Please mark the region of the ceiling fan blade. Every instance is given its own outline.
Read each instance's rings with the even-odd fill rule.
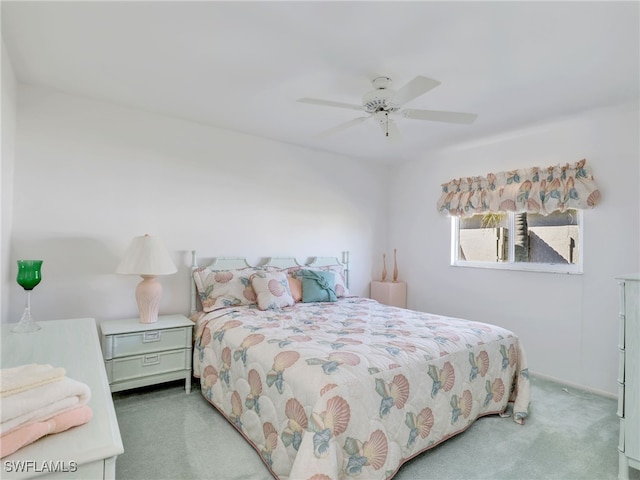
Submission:
[[[477,117],[477,114],[457,112],[442,111],[411,109],[404,109],[401,113],[405,118],[424,120],[453,123],[464,124],[470,124],[474,122]]]
[[[338,132],[349,128],[361,123],[371,117],[358,117],[348,121],[326,130],[314,136],[316,138],[323,138]]]
[[[364,109],[361,105],[349,104],[340,102],[330,101],[320,99],[306,98],[300,98],[296,102],[327,106],[350,109],[361,111]]]
[[[417,76],[401,88],[397,90],[392,99],[392,103],[398,105],[402,105],[414,99],[441,84],[440,82],[423,76]]]

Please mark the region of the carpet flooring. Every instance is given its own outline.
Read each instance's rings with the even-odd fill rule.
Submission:
[[[616,413],[616,400],[575,389],[534,376],[531,381],[532,400],[529,419],[523,427],[508,419],[492,416],[480,418],[465,432],[407,462],[393,480],[539,480],[546,479],[569,480],[616,480],[618,473],[618,441],[619,423]],[[255,452],[240,435],[201,395],[197,382],[189,396],[184,391],[184,383],[180,382],[116,393],[113,397],[125,451],[116,461],[116,478],[120,480],[182,480],[209,479],[215,480],[268,479],[272,478]],[[631,479],[640,479],[640,471],[631,469]]]

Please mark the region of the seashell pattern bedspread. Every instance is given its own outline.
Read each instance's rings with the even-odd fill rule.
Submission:
[[[299,303],[278,311],[261,311],[253,307],[226,307],[207,313],[195,313],[194,375],[200,378],[202,393],[241,433],[259,454],[273,476],[282,479],[346,479],[358,476],[369,479],[391,478],[406,460],[465,430],[480,416],[504,412],[509,402],[513,401],[512,419],[523,424],[529,407],[529,377],[524,352],[517,335],[498,326],[386,306],[369,299],[353,297],[330,303]]]

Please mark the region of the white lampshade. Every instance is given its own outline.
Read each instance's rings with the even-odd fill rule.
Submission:
[[[168,275],[176,272],[177,270],[161,240],[156,237],[145,235],[133,239],[123,259],[116,269],[116,273],[123,274],[132,274],[141,275],[143,279],[136,288],[136,299],[139,310],[139,318],[141,323],[153,323],[157,321],[159,306],[162,294],[162,285],[154,278],[158,275]]]
[[[161,240],[157,237],[145,235],[144,236],[134,237],[125,254],[123,259],[116,269],[116,273],[121,274],[152,275],[168,275],[176,272],[177,270]]]

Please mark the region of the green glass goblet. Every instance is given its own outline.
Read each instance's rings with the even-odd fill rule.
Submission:
[[[30,298],[31,290],[41,282],[41,270],[42,260],[17,260],[18,266],[17,283],[22,286],[27,293],[26,305],[22,316],[19,322],[12,330],[12,332],[19,333],[24,333],[38,331],[41,327],[32,319],[30,308]]]

